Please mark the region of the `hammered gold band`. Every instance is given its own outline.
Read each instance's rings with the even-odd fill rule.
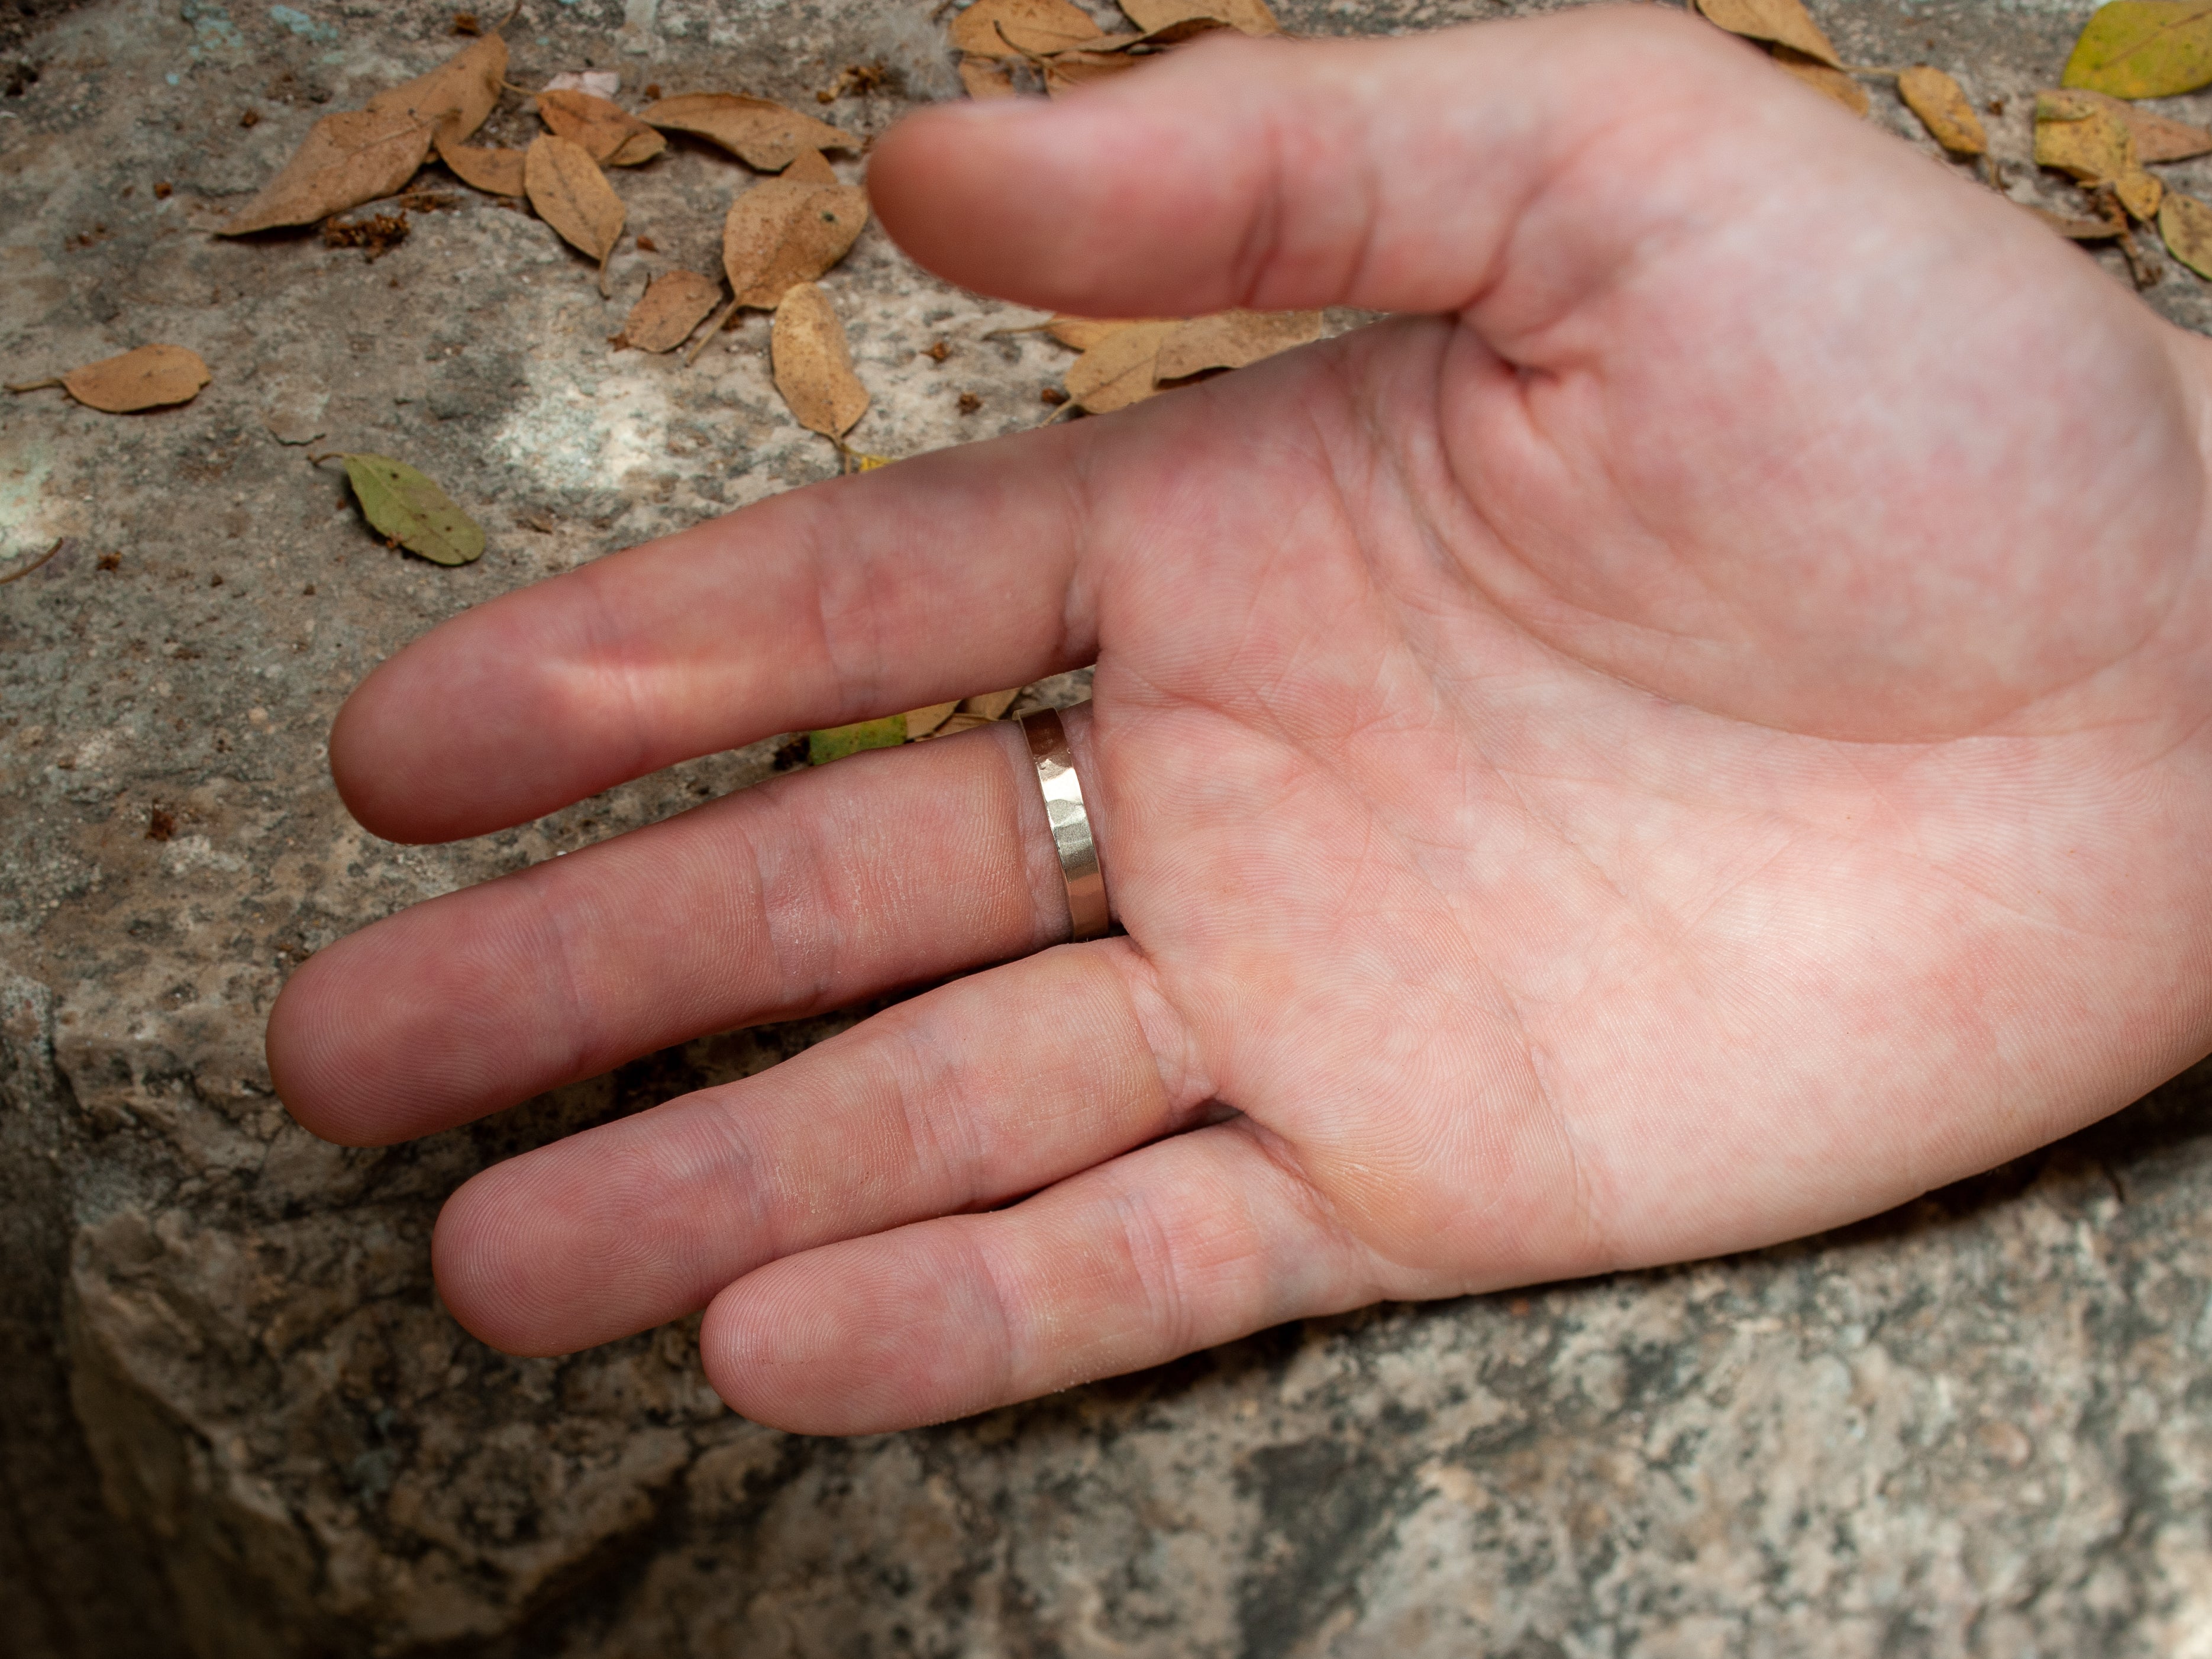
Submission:
[[[1071,939],[1079,941],[1102,937],[1108,932],[1109,914],[1104,879],[1081,787],[1062,720],[1057,709],[1044,709],[1023,717],[1021,721],[1036,771],[1064,880],[1071,921]]]

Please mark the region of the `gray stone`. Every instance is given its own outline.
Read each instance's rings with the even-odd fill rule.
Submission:
[[[770,1065],[860,1015],[702,1039],[419,1146],[343,1151],[295,1127],[269,1091],[259,1029],[284,973],[312,950],[405,903],[641,824],[764,775],[775,744],[689,763],[514,830],[442,849],[386,846],[349,823],[328,787],[321,743],[338,701],[370,665],[438,619],[513,586],[836,469],[775,401],[757,318],[682,367],[605,345],[650,269],[711,268],[734,166],[690,144],[620,185],[659,254],[617,256],[612,301],[539,223],[465,191],[374,264],[305,234],[217,241],[194,228],[267,176],[312,120],[451,49],[446,5],[302,4],[297,27],[259,7],[97,3],[0,15],[0,356],[41,374],[157,337],[199,349],[216,380],[189,408],[118,420],[46,396],[0,406],[0,558],[70,536],[70,550],[0,599],[0,1651],[25,1659],[120,1656],[1122,1655],[1258,1659],[2212,1653],[2212,1158],[2201,1072],[2063,1146],[1844,1233],[1727,1262],[1291,1327],[1152,1372],[939,1429],[843,1443],[787,1437],[729,1416],[699,1380],[689,1322],[564,1360],[509,1360],[467,1338],[437,1304],[426,1243],[439,1201],[473,1170],[584,1124]],[[626,82],[746,87],[805,104],[848,64],[883,61],[891,84],[834,111],[864,132],[953,84],[927,7],[909,0],[584,0],[532,9],[514,31],[516,81],[596,66]],[[983,337],[1030,314],[949,289],[912,270],[872,228],[830,280],[876,404],[856,441],[896,455],[1032,423],[1066,359],[1037,337]],[[2051,76],[2087,6],[1869,3],[1820,9],[1854,62],[1944,64],[2007,111],[1990,123],[2016,195],[2065,203],[2027,164],[2027,91]],[[386,549],[301,442],[393,453],[430,470],[491,532],[479,565],[439,571]],[[1494,10],[1482,0],[1290,0],[1284,15],[1309,33],[1425,27]],[[2212,323],[2204,286],[2169,263],[2149,301],[2191,327]],[[2168,171],[2180,187],[2212,195],[2211,159]],[[1910,118],[1879,91],[1875,118],[1911,137]],[[528,132],[511,106],[489,137]]]

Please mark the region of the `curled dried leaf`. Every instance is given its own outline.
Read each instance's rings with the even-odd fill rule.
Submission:
[[[1711,21],[1729,33],[1789,48],[1815,63],[1839,70],[1844,67],[1840,57],[1799,0],[1695,0],[1698,10]]]
[[[2135,171],[2137,166],[2132,136],[2125,124],[2107,110],[2066,101],[2063,94],[2039,94],[2035,112],[2033,160],[2039,165],[2061,171],[2085,185],[2114,182]]]
[[[1917,65],[1901,72],[1897,82],[1900,96],[1937,143],[1950,154],[1972,156],[1988,153],[1986,133],[1959,82],[1947,73],[1926,65]]]
[[[575,143],[549,134],[533,140],[526,155],[526,191],[532,209],[566,240],[600,264],[600,291],[606,292],[605,264],[620,235],[625,216],[624,207],[591,156]]]
[[[802,150],[785,170],[781,177],[787,181],[836,185],[840,181],[828,161],[818,150]]]
[[[1052,338],[1079,351],[1088,351],[1115,333],[1127,328],[1151,323],[1174,320],[1146,319],[1085,319],[1063,313],[1055,315],[1042,327]]]
[[[962,56],[959,64],[959,73],[963,87],[970,97],[981,100],[1013,97],[1017,95],[1011,70],[1001,61],[969,54]]]
[[[1262,0],[1122,0],[1121,8],[1146,35],[1157,35],[1189,21],[1215,21],[1249,35],[1263,35],[1279,33],[1280,25]]]
[[[549,90],[537,95],[538,116],[553,133],[578,145],[603,166],[635,166],[650,160],[666,149],[666,142],[656,130],[607,100],[586,92],[573,90]]]
[[[2078,37],[2061,78],[2064,88],[2096,90],[2123,99],[2155,98],[2188,92],[2212,83],[2212,0],[2118,0],[2097,9]]]
[[[903,717],[906,741],[918,741],[936,731],[960,706],[958,700],[931,705],[926,708],[908,712]]]
[[[2164,195],[2164,184],[2156,177],[2138,167],[2131,169],[2113,182],[2114,192],[2128,214],[2138,221],[2149,222],[2157,217]]]
[[[1155,375],[1163,383],[1213,369],[1234,369],[1320,338],[1323,318],[1319,311],[1273,313],[1234,310],[1190,319],[1177,325],[1159,347]]]
[[[2038,118],[2081,118],[2100,110],[2124,124],[2134,141],[2136,161],[2144,165],[2168,162],[2212,152],[2212,131],[2166,117],[2106,94],[2087,89],[2052,89],[2038,93]]]
[[[371,97],[366,106],[368,110],[404,112],[429,128],[452,124],[459,140],[474,133],[496,106],[508,63],[507,47],[501,38],[495,34],[479,39],[427,74]]]
[[[871,398],[854,373],[845,333],[825,293],[808,281],[791,286],[776,307],[771,336],[771,361],[776,388],[801,425],[839,441],[867,410]]]
[[[1120,54],[1076,51],[1059,52],[1045,61],[1044,79],[1048,94],[1057,97],[1082,86],[1126,72],[1138,66],[1143,59]]]
[[[1003,717],[1020,695],[1023,688],[1016,687],[1009,690],[971,696],[962,700],[958,705],[959,712],[980,716],[985,721],[994,720]]]
[[[1064,380],[1071,399],[1090,413],[1104,414],[1146,398],[1158,391],[1157,366],[1161,346],[1182,324],[1171,321],[1133,323],[1107,334],[1070,366]]]
[[[985,58],[1042,57],[1082,46],[1100,33],[1097,23],[1067,0],[978,0],[952,19],[949,30],[953,46],[962,51]]]
[[[720,301],[721,283],[708,276],[686,270],[676,270],[654,276],[628,315],[615,343],[657,353],[670,351],[681,345]]]
[[[525,194],[525,151],[512,149],[471,147],[459,142],[455,125],[439,128],[435,141],[439,158],[458,178],[476,189],[496,195],[519,198]]]
[[[2061,236],[2075,241],[2100,241],[2126,236],[2130,228],[2124,216],[2109,218],[2095,218],[2062,214],[2028,204],[2026,210]]]
[[[2200,276],[2212,280],[2212,206],[2175,190],[2166,192],[2158,216],[2158,227],[2165,244],[2176,258]]]
[[[1871,101],[1864,89],[1851,75],[1786,46],[1774,46],[1771,55],[1775,63],[1787,73],[1862,118],[1868,116]]]
[[[349,481],[368,520],[380,533],[431,562],[451,567],[471,562],[482,556],[486,544],[483,531],[431,478],[410,465],[381,455],[349,453],[343,456]]]
[[[841,130],[768,100],[721,92],[684,95],[661,100],[642,112],[642,119],[654,127],[684,131],[710,140],[759,170],[779,173],[806,150],[860,149],[861,142]]]
[[[866,224],[868,211],[866,192],[859,187],[772,178],[738,194],[726,219],[723,240],[726,268],[738,305],[772,309],[794,283],[814,281],[841,260]]]

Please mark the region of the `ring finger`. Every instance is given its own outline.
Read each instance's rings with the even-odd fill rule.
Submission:
[[[289,981],[270,1018],[268,1056],[279,1094],[307,1127],[342,1143],[385,1144],[442,1129],[709,1031],[807,1015],[911,983],[1036,951],[1068,935],[1066,895],[1032,763],[1019,727],[1003,723],[936,742],[875,751],[775,781],[569,856],[416,906],[318,953]],[[1066,719],[1079,769],[1089,773],[1087,708]]]

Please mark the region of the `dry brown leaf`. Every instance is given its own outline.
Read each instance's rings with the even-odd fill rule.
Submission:
[[[306,224],[403,188],[428,154],[434,128],[449,125],[457,143],[477,129],[495,103],[507,62],[507,46],[497,35],[483,37],[429,73],[374,95],[362,110],[336,112],[317,121],[283,170],[221,228],[219,234],[236,235],[281,226]]]
[[[2162,239],[2174,257],[2201,276],[2212,280],[2212,206],[2174,190],[2166,193],[2157,220]]]
[[[657,131],[608,100],[580,90],[546,91],[537,95],[539,117],[552,132],[578,145],[603,166],[635,166],[651,159],[666,149],[666,142]]]
[[[1055,315],[1042,327],[1052,338],[1079,351],[1089,351],[1115,333],[1129,327],[1175,319],[1108,319],[1080,318],[1063,313]]]
[[[987,59],[1047,55],[1076,47],[1096,38],[1101,31],[1092,19],[1066,0],[978,0],[952,19],[948,29],[954,47]]]
[[[123,413],[190,402],[211,378],[204,361],[189,349],[170,344],[150,344],[76,368],[54,380],[35,382],[10,390],[27,390],[58,384],[77,402],[103,412]]]
[[[2128,225],[2124,216],[2111,219],[2092,218],[2062,214],[2028,204],[2026,210],[2063,237],[2077,241],[2106,240],[2128,234]]]
[[[688,270],[676,270],[654,276],[628,315],[616,342],[617,348],[627,346],[656,353],[670,351],[684,343],[721,300],[721,284],[713,278]]]
[[[781,175],[784,179],[793,182],[836,185],[840,182],[834,170],[820,150],[802,150]]]
[[[1871,104],[1868,94],[1854,76],[1786,47],[1776,46],[1771,54],[1776,64],[1786,72],[1862,118],[1869,115]]]
[[[1319,311],[1270,313],[1235,310],[1190,319],[1179,325],[1159,348],[1156,373],[1161,382],[1178,380],[1212,369],[1233,369],[1320,338],[1323,323]]]
[[[1148,36],[1173,27],[1176,24],[1195,19],[1213,19],[1249,35],[1261,35],[1279,33],[1279,24],[1262,0],[1121,0],[1121,8]]]
[[[805,150],[860,149],[861,141],[839,129],[767,100],[731,94],[707,93],[684,95],[659,100],[642,112],[642,119],[655,127],[686,131],[715,143],[758,170],[779,173]]]
[[[1789,48],[1816,62],[1841,70],[1842,58],[1798,0],[1695,0],[1697,9],[1711,21],[1729,33]]]
[[[1986,133],[1959,82],[1947,73],[1926,65],[1917,65],[1900,72],[1897,82],[1900,96],[1939,144],[1948,153],[1961,155],[1980,155],[1987,153]]]
[[[827,295],[811,282],[793,284],[776,307],[771,334],[771,361],[775,386],[797,420],[809,429],[840,441],[869,408],[869,395],[853,372],[846,336]]]
[[[336,112],[317,121],[283,169],[217,230],[220,235],[240,235],[276,227],[305,224],[402,189],[420,167],[429,149],[432,131],[404,111],[361,110]]]
[[[1133,70],[1146,60],[1121,54],[1083,52],[1062,52],[1044,61],[1044,81],[1048,95],[1060,96],[1074,88]]]
[[[2070,94],[2042,94],[2037,98],[2033,157],[2039,165],[2061,171],[2085,185],[2114,182],[2138,169],[2132,135],[2125,124],[2107,110],[2094,106],[2084,108],[2070,101]]]
[[[726,267],[738,305],[773,309],[793,284],[813,281],[841,260],[865,225],[868,211],[866,193],[858,186],[811,184],[803,180],[771,178],[738,194],[726,219],[723,246]]]
[[[433,128],[452,122],[458,139],[465,139],[478,129],[496,105],[509,60],[507,45],[496,33],[483,37],[427,74],[371,97],[365,106],[371,111],[403,112]]]
[[[1108,334],[1069,367],[1064,380],[1071,398],[1090,413],[1104,414],[1144,399],[1157,392],[1157,363],[1162,344],[1182,324],[1175,321],[1134,323]]]
[[[1017,95],[1011,70],[1004,63],[990,58],[969,54],[962,56],[959,65],[959,73],[963,86],[970,97],[983,100],[1012,97]]]
[[[1023,688],[1017,687],[1012,689],[974,696],[963,699],[958,705],[959,712],[981,716],[985,721],[994,720],[1003,717],[1019,696]]]
[[[456,176],[476,189],[500,196],[521,197],[525,192],[525,152],[515,149],[470,147],[449,137],[455,128],[440,127],[435,141],[438,156]]]
[[[990,724],[992,719],[980,714],[969,712],[963,708],[952,713],[929,732],[922,734],[923,740],[936,740]]]
[[[2156,218],[2163,199],[2164,185],[2157,178],[2137,166],[2114,180],[2114,191],[2127,212],[2139,222],[2149,222]]]
[[[526,153],[526,189],[532,208],[568,241],[600,263],[599,283],[602,294],[606,294],[606,264],[619,238],[626,214],[623,205],[592,157],[578,145],[556,136],[547,135],[534,139]]]
[[[960,706],[957,700],[935,704],[908,713],[903,716],[908,741],[919,741],[936,731]]]
[[[2051,89],[2038,92],[2037,118],[2075,119],[2101,111],[2121,121],[2134,140],[2136,161],[2144,165],[2168,162],[2212,152],[2212,131],[2166,117],[2103,93],[2082,89]]]

